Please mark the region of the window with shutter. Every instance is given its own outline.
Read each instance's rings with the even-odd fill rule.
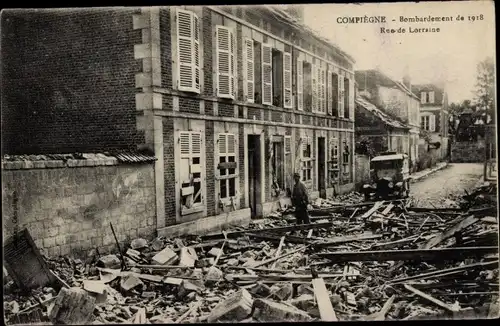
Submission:
[[[217,64],[217,96],[223,98],[234,99],[234,87],[235,81],[234,74],[235,70],[234,53],[234,36],[231,30],[224,26],[216,26],[216,42]]]
[[[236,99],[236,72],[237,68],[236,63],[236,53],[235,55],[236,50],[235,35],[231,30],[229,37],[230,45],[230,62],[231,76],[230,74],[231,80],[231,97],[232,99]]]
[[[332,73],[329,71],[326,72],[327,76],[327,83],[326,87],[327,91],[326,90],[327,96],[326,100],[327,104],[327,111],[328,115],[332,115],[332,94],[333,96],[332,87]]]
[[[311,75],[312,79],[312,112],[317,112],[318,110],[318,92],[317,77],[317,73],[318,71],[316,65],[313,64],[312,67]]]
[[[297,61],[297,109],[302,111],[304,106],[303,91],[304,93],[303,86],[304,79],[303,74],[303,60],[299,59]]]
[[[430,91],[429,94],[429,103],[431,103],[431,104],[435,102],[435,101],[434,97],[435,93],[434,91]]]
[[[330,138],[329,144],[328,159],[328,178],[331,186],[333,186],[337,183],[338,179],[339,168],[338,163],[338,139],[336,138]]]
[[[302,140],[301,160],[302,168],[302,179],[304,182],[308,182],[312,180],[312,167],[311,138],[307,136],[305,136]]]
[[[338,75],[339,87],[338,105],[339,111],[339,117],[345,117],[344,112],[344,79],[343,75],[340,74]]]
[[[230,199],[236,196],[236,186],[237,188],[236,180],[238,173],[238,167],[236,159],[236,152],[237,148],[235,135],[230,133],[222,133],[218,135],[218,153],[219,161],[217,169],[218,173],[217,177],[219,185],[219,199],[223,200]],[[224,201],[225,205],[231,204],[229,201]]]
[[[177,31],[178,49],[177,53],[178,69],[178,90],[199,93],[200,91],[200,64],[199,23],[199,18],[192,12],[184,10],[177,10]]]
[[[254,40],[246,38],[245,40],[244,67],[245,72],[244,75],[245,76],[244,83],[244,92],[246,99],[246,101],[250,103],[254,103],[255,98],[255,84],[254,77],[255,79],[254,70]]]
[[[202,136],[200,132],[180,132],[179,137],[180,156],[179,177],[181,185],[181,199],[182,207],[181,214],[186,215],[198,212],[203,209],[204,203],[202,192],[202,184],[203,180],[202,173],[203,170],[201,157],[202,153]]]
[[[290,188],[290,190],[293,184],[292,179],[292,153],[291,136],[285,136],[284,139],[284,149],[285,169],[284,167],[285,173],[285,189]]]
[[[285,52],[284,54],[283,52],[283,74],[284,96],[284,108],[292,108],[292,60],[291,53],[289,53]]]
[[[426,103],[426,92],[421,92],[421,103],[424,104]]]
[[[435,130],[435,115],[433,114],[429,116],[429,130],[430,132],[434,132]]]
[[[351,120],[354,120],[355,108],[355,82],[354,78],[351,78],[349,84],[349,107],[350,113],[349,115]]]
[[[272,105],[273,100],[272,87],[272,50],[271,46],[262,43],[262,104],[268,105]]]

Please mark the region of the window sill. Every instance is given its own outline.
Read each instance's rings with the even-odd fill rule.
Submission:
[[[183,216],[192,214],[204,211],[205,207],[202,205],[200,205],[195,207],[189,208],[187,208],[183,206],[181,210],[181,215]]]

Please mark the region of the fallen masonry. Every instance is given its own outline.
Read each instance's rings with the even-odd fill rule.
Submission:
[[[24,267],[16,260],[4,260],[4,307],[7,324],[66,324],[270,322],[425,319],[434,318],[498,318],[498,222],[496,214],[496,185],[485,184],[468,193],[451,207],[412,207],[411,199],[365,203],[356,193],[333,200],[316,200],[310,209],[312,224],[296,226],[291,209],[276,211],[267,218],[253,223],[246,229],[237,229],[201,237],[188,236],[174,239],[157,238],[150,242],[137,238],[119,253],[99,256],[98,250],[92,250],[85,261],[68,257],[42,257],[40,268],[47,277],[38,280],[39,285],[26,294],[25,289],[34,287],[28,274],[15,274]]]

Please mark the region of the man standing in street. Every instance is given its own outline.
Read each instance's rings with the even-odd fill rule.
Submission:
[[[309,224],[310,222],[308,213],[307,208],[309,201],[307,191],[305,186],[300,180],[300,174],[295,172],[294,176],[295,184],[292,192],[292,196],[291,200],[293,205],[295,208],[295,214],[298,224]]]

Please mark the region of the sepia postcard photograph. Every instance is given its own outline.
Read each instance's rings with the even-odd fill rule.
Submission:
[[[3,254],[3,317],[5,325],[54,325],[308,322],[499,319],[499,224],[498,220],[495,1],[392,2],[228,5],[174,5],[50,8],[10,8],[1,10],[1,158]]]

